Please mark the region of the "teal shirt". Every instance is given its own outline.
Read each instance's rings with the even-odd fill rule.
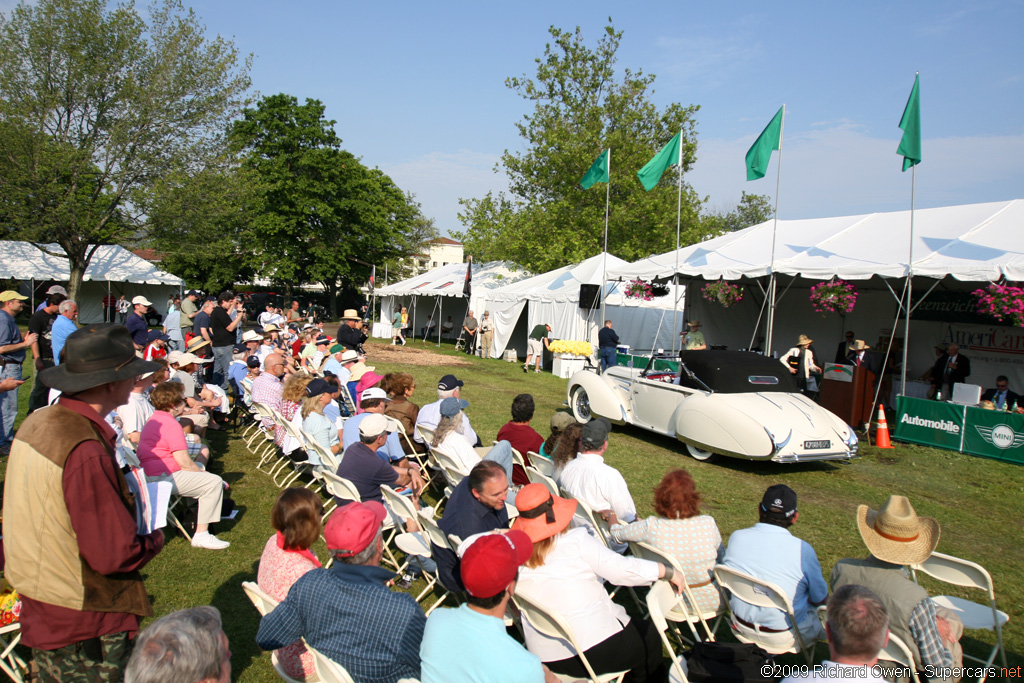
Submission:
[[[420,649],[422,683],[448,683],[454,681],[461,683],[543,683],[544,675],[541,660],[507,634],[504,623],[501,619],[473,611],[466,603],[456,608],[435,610],[427,620]]]

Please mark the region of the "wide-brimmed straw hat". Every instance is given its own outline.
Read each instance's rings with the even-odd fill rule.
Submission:
[[[65,342],[65,359],[60,365],[43,370],[38,377],[47,386],[67,394],[74,394],[101,385],[120,381],[156,371],[161,367],[158,363],[145,361],[137,356],[130,332],[123,325],[109,324],[96,324],[83,327],[70,335]]]
[[[343,314],[341,317],[342,320],[362,320],[358,313],[355,309],[345,309]]]
[[[349,381],[353,381],[357,382],[368,372],[372,372],[375,370],[375,366],[368,366],[358,362],[351,367]]]
[[[552,495],[543,484],[535,483],[524,486],[516,496],[516,506],[519,514],[511,528],[524,531],[534,543],[556,535],[568,527],[575,513],[577,502]]]
[[[281,328],[277,325],[273,323],[271,323],[264,326],[264,332],[271,332],[275,331],[280,332]]]
[[[198,349],[209,344],[209,341],[204,338],[200,336],[193,337],[186,345],[186,352],[194,352]]]
[[[859,505],[857,513],[857,520],[859,531],[866,546],[873,556],[886,562],[903,565],[921,563],[930,556],[937,546],[940,535],[940,524],[932,517],[919,517],[907,498],[903,496],[892,495],[879,511],[872,510],[866,505]]]
[[[848,350],[854,352],[858,352],[872,348],[863,341],[858,339],[848,346]]]
[[[798,335],[797,346],[809,345],[813,343],[812,339],[803,334]]]
[[[701,325],[700,321],[698,320],[693,320],[688,323],[689,326],[696,327],[700,327]]]

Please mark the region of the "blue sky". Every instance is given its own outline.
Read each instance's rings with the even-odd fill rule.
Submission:
[[[535,73],[534,59],[543,53],[548,26],[581,27],[589,44],[594,46],[610,15],[624,33],[617,65],[656,74],[656,103],[698,104],[698,161],[687,179],[713,208],[731,209],[743,191],[774,195],[777,155],[763,180],[746,183],[743,160],[746,149],[783,102],[787,109],[779,215],[785,219],[906,209],[910,201],[910,173],[900,173],[898,122],[917,71],[921,71],[923,162],[917,169],[917,207],[1024,198],[1024,3],[1019,0],[874,2],[646,2],[404,2],[197,0],[191,4],[211,32],[232,38],[244,53],[254,53],[253,82],[260,94],[286,93],[323,100],[346,148],[391,175],[402,188],[413,192],[443,233],[458,229],[458,197],[477,197],[505,186],[504,177],[491,171],[504,150],[522,148],[513,124],[529,109],[503,82],[509,76]]]

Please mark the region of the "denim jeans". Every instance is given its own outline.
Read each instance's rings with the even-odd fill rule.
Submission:
[[[617,365],[617,347],[601,347],[600,350],[601,368],[602,372],[610,367],[613,367]]]
[[[227,392],[229,380],[228,370],[232,359],[232,346],[219,346],[213,348],[213,354],[214,360],[212,378],[212,383],[219,386]]]
[[[506,473],[510,485],[513,480],[513,476],[512,472],[513,466],[513,457],[511,443],[505,440],[500,440],[481,459],[493,461],[502,466]]]
[[[0,394],[0,419],[2,419],[2,433],[0,433],[0,448],[8,449],[14,437],[14,425],[18,412],[18,387]],[[0,372],[0,379],[22,379],[22,365],[17,362],[8,362]]]

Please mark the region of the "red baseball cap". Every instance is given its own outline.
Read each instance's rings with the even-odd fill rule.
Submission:
[[[518,570],[532,555],[533,543],[525,532],[513,530],[498,532],[480,535],[463,551],[460,570],[463,583],[468,593],[476,598],[488,598],[499,594],[516,578]]]
[[[345,557],[354,556],[366,549],[373,540],[387,514],[386,509],[381,503],[374,501],[353,502],[334,511],[324,528],[324,536],[328,549],[338,556]]]

